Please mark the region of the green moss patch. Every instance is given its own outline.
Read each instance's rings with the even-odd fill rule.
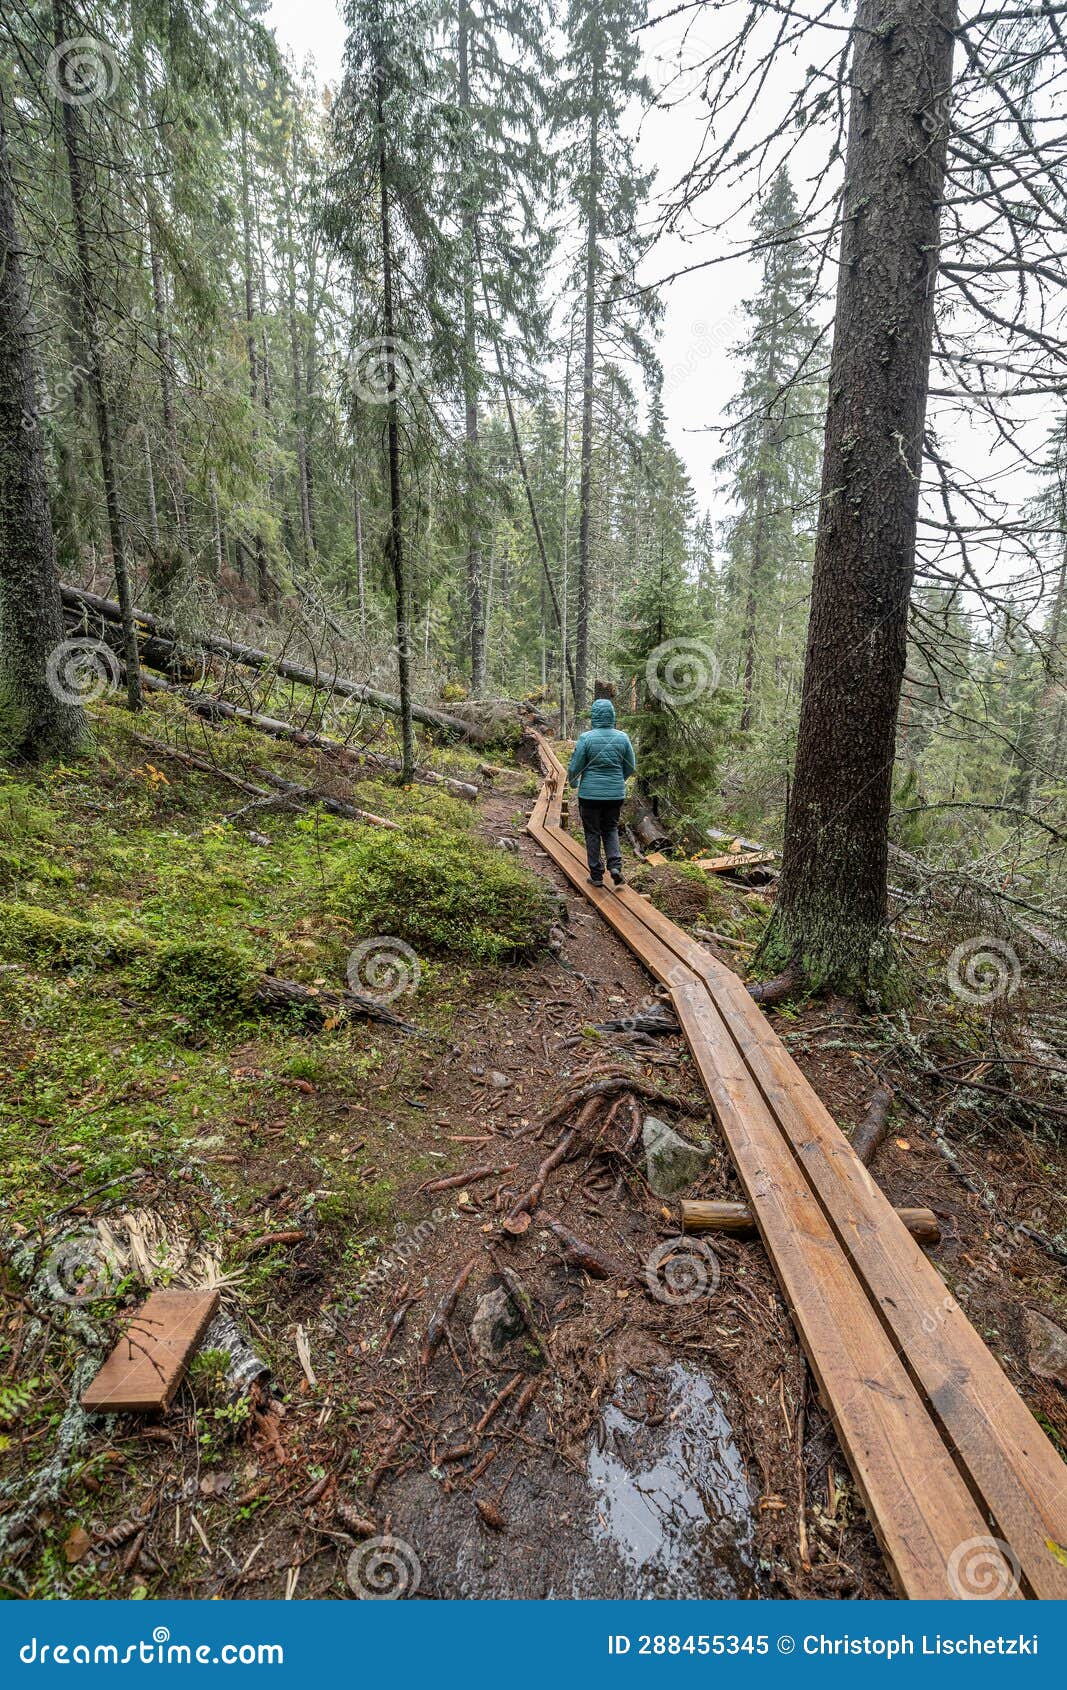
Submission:
[[[507,961],[535,955],[546,943],[553,914],[553,901],[540,882],[508,854],[490,847],[470,836],[429,825],[391,833],[364,833],[353,842],[344,872],[335,879],[327,898],[328,908],[358,936],[387,935],[401,938],[417,948],[465,957],[477,962]]]

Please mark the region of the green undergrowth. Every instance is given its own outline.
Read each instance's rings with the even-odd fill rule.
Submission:
[[[545,945],[554,910],[553,900],[538,880],[509,854],[432,824],[412,827],[401,833],[362,834],[355,842],[343,870],[328,892],[327,908],[360,935],[393,934],[415,947],[466,957],[476,962],[503,962],[531,956]]]
[[[143,1175],[202,1165],[237,1201],[276,1181],[279,1167],[296,1162],[319,1191],[320,1221],[359,1238],[390,1223],[399,1186],[419,1156],[397,1133],[412,1111],[402,1102],[380,1122],[357,1113],[387,1050],[400,1052],[395,1085],[413,1092],[426,1042],[398,1040],[370,1022],[331,1018],[316,1030],[294,1010],[265,1015],[252,990],[267,971],[319,991],[343,988],[351,948],[365,937],[398,936],[418,952],[417,991],[392,1005],[398,1014],[441,1036],[485,965],[532,955],[544,941],[552,907],[535,880],[505,854],[480,843],[473,804],[432,786],[340,777],[316,758],[242,730],[194,725],[167,700],[134,718],[113,704],[93,710],[93,751],[79,762],[29,775],[0,768],[0,1205],[25,1225],[91,1193],[91,1203],[120,1197]],[[251,781],[262,767],[400,823],[399,832],[311,811],[257,810],[226,820],[247,798],[216,775],[192,770],[137,742],[135,733],[166,740],[181,725],[180,744]]]

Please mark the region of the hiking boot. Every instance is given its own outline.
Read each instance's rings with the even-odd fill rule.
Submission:
[[[599,877],[589,875],[587,878],[587,883],[593,886],[602,888],[604,884],[603,876]]]
[[[627,885],[624,873],[612,871],[612,880],[613,884],[616,888]]]

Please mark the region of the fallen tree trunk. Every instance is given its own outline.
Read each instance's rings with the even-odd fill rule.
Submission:
[[[680,1205],[683,1231],[687,1233],[720,1232],[739,1237],[751,1236],[758,1230],[751,1211],[745,1203],[730,1201],[706,1200],[682,1200]],[[940,1225],[933,1211],[922,1207],[898,1208],[896,1212],[913,1237],[923,1245],[936,1245],[940,1240]]]
[[[152,676],[143,676],[145,691],[173,694],[195,713],[210,721],[227,720],[240,722],[272,737],[283,739],[302,747],[316,749],[344,764],[369,766],[397,773],[402,769],[399,761],[373,753],[353,751],[341,742],[307,729],[296,728],[291,724],[233,704],[214,695],[199,693]],[[477,799],[479,789],[476,785],[454,779],[424,768],[415,770],[415,779],[425,784],[439,785],[469,800]]]
[[[314,804],[341,818],[361,821],[399,832],[399,823],[363,810],[310,788],[288,781],[257,765],[254,772],[269,785],[260,786],[239,776],[208,759],[134,731],[130,736],[155,754],[172,759],[185,766],[216,776],[256,800],[285,803],[292,807],[305,807]],[[277,799],[270,790],[273,786]]]
[[[805,977],[802,968],[795,961],[790,963],[783,973],[765,981],[755,981],[746,983],[746,988],[750,996],[758,1003],[764,1005],[773,1005],[783,1001],[805,986]]]
[[[275,1011],[286,1008],[296,1008],[322,1022],[335,1013],[345,1012],[376,1021],[406,1033],[418,1033],[420,1029],[396,1016],[382,1004],[373,999],[347,990],[339,991],[306,987],[297,982],[265,974],[256,982],[252,993],[254,1000],[268,1010]]]
[[[873,1096],[866,1115],[853,1136],[851,1141],[854,1152],[865,1165],[869,1165],[875,1153],[888,1133],[889,1113],[894,1097],[893,1089],[881,1082]]]
[[[241,666],[271,673],[313,689],[359,700],[391,714],[400,714],[400,698],[343,676],[296,663],[238,643],[220,635],[197,633],[191,642],[194,649],[225,657]],[[183,641],[177,629],[148,612],[134,608],[135,622],[153,638],[141,649],[142,661],[169,674],[173,663],[180,665]],[[94,615],[106,623],[121,626],[121,611],[117,603],[84,589],[61,583],[62,604],[71,611]],[[425,705],[411,704],[413,719],[456,738],[474,738],[477,732],[474,725]]]

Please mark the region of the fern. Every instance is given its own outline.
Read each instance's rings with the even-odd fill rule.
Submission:
[[[10,1426],[28,1410],[40,1382],[36,1377],[22,1382],[0,1387],[0,1426]]]

